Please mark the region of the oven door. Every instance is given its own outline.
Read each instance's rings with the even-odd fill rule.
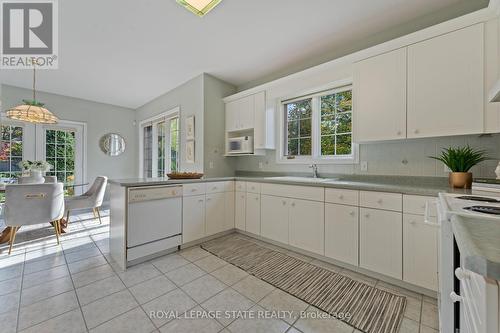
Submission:
[[[438,202],[438,220],[441,225],[440,229],[439,264],[439,291],[438,300],[440,333],[455,333],[459,326],[459,303],[454,303],[450,297],[453,292],[459,295],[459,283],[455,276],[455,270],[459,265],[459,257],[457,247],[455,243],[450,221],[448,219],[446,210],[442,201]]]

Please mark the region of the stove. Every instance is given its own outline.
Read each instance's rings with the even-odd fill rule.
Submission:
[[[476,212],[485,214],[496,215],[500,215],[500,207],[484,206],[471,206],[469,207],[465,207],[462,209],[467,210],[472,212]]]
[[[486,219],[500,220],[500,196],[467,195],[462,195],[446,193],[441,193],[440,195],[439,202],[441,207],[441,211],[446,214],[445,218],[448,219],[453,215],[468,217],[478,217]]]
[[[460,267],[460,253],[454,237],[451,220],[453,216],[459,216],[471,218],[477,218],[477,223],[481,223],[482,220],[494,220],[500,222],[500,193],[477,191],[473,190],[472,195],[445,193],[440,193],[438,203],[438,220],[440,225],[439,260],[439,294],[438,301],[440,325],[440,333],[456,333],[460,326],[460,314],[462,310],[459,302],[454,303],[450,295],[452,293],[460,295],[460,284],[454,273],[456,268]]]

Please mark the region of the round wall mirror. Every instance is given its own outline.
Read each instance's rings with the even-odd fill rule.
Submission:
[[[123,137],[118,134],[113,133],[109,133],[101,137],[99,145],[101,150],[108,156],[118,156],[122,154],[125,150],[125,141]]]

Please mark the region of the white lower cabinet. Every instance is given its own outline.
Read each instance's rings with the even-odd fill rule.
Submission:
[[[403,267],[402,268],[403,261],[402,254],[403,250],[402,227],[402,213],[382,210],[364,208],[360,208],[360,221],[359,226],[360,230],[359,234],[360,250],[360,267],[398,279],[402,279]]]
[[[246,195],[246,199],[245,230],[250,233],[257,234],[255,235],[260,235],[261,231],[260,224],[260,211],[261,209],[260,194],[247,192]]]
[[[224,226],[223,230],[225,231],[227,230],[234,229],[235,227],[235,192],[226,192],[224,193],[225,197],[225,211]]]
[[[262,195],[261,198],[261,236],[286,244],[289,244],[289,199],[281,197]]]
[[[438,227],[424,223],[424,216],[409,214],[404,214],[403,219],[403,281],[432,290],[437,291],[438,287],[438,275],[437,271],[438,267]]]
[[[195,240],[203,238],[205,235],[205,195],[195,195],[197,196],[183,197],[183,222],[182,235],[183,243],[187,243]]]
[[[235,228],[244,231],[246,230],[245,219],[246,221],[246,193],[244,192],[236,192],[235,195]]]
[[[339,261],[348,263],[355,266],[358,266],[359,227],[359,208],[355,206],[351,206],[327,203],[325,206],[325,256],[335,259]]]
[[[225,193],[215,193],[211,194],[206,194],[206,234],[207,236],[215,234],[224,231],[225,223],[224,224],[225,214]]]
[[[317,254],[324,255],[324,202],[320,202],[294,199],[290,199],[289,237],[289,244],[291,245]]]

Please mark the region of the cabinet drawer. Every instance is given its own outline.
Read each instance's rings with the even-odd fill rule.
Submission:
[[[315,201],[324,201],[324,188],[320,187],[297,186],[293,185],[284,185],[268,184],[264,183],[261,187],[261,192],[268,195],[284,197],[300,199]]]
[[[227,192],[234,192],[235,190],[235,182],[233,181],[228,181],[224,182],[224,191]]]
[[[435,203],[437,199],[436,197],[421,196],[411,195],[403,195],[403,212],[410,214],[423,215],[425,214],[426,204],[427,203],[429,211],[429,216],[436,217],[437,215],[437,208]]]
[[[246,182],[242,181],[236,181],[235,183],[235,187],[236,191],[245,192],[246,190]]]
[[[353,190],[337,189],[325,188],[325,202],[340,204],[350,205],[355,206],[359,205],[359,191]]]
[[[261,189],[261,185],[260,183],[248,182],[246,184],[246,191],[252,193],[260,193]]]
[[[225,182],[208,182],[210,183],[206,183],[206,193],[213,193],[224,192],[225,190]]]
[[[194,184],[189,184],[183,185],[183,195],[186,196],[192,196],[196,195],[205,194],[206,188],[206,183],[192,183]]]
[[[402,211],[402,194],[380,192],[364,191],[360,191],[359,201],[361,207],[365,207],[379,209],[395,211]]]

